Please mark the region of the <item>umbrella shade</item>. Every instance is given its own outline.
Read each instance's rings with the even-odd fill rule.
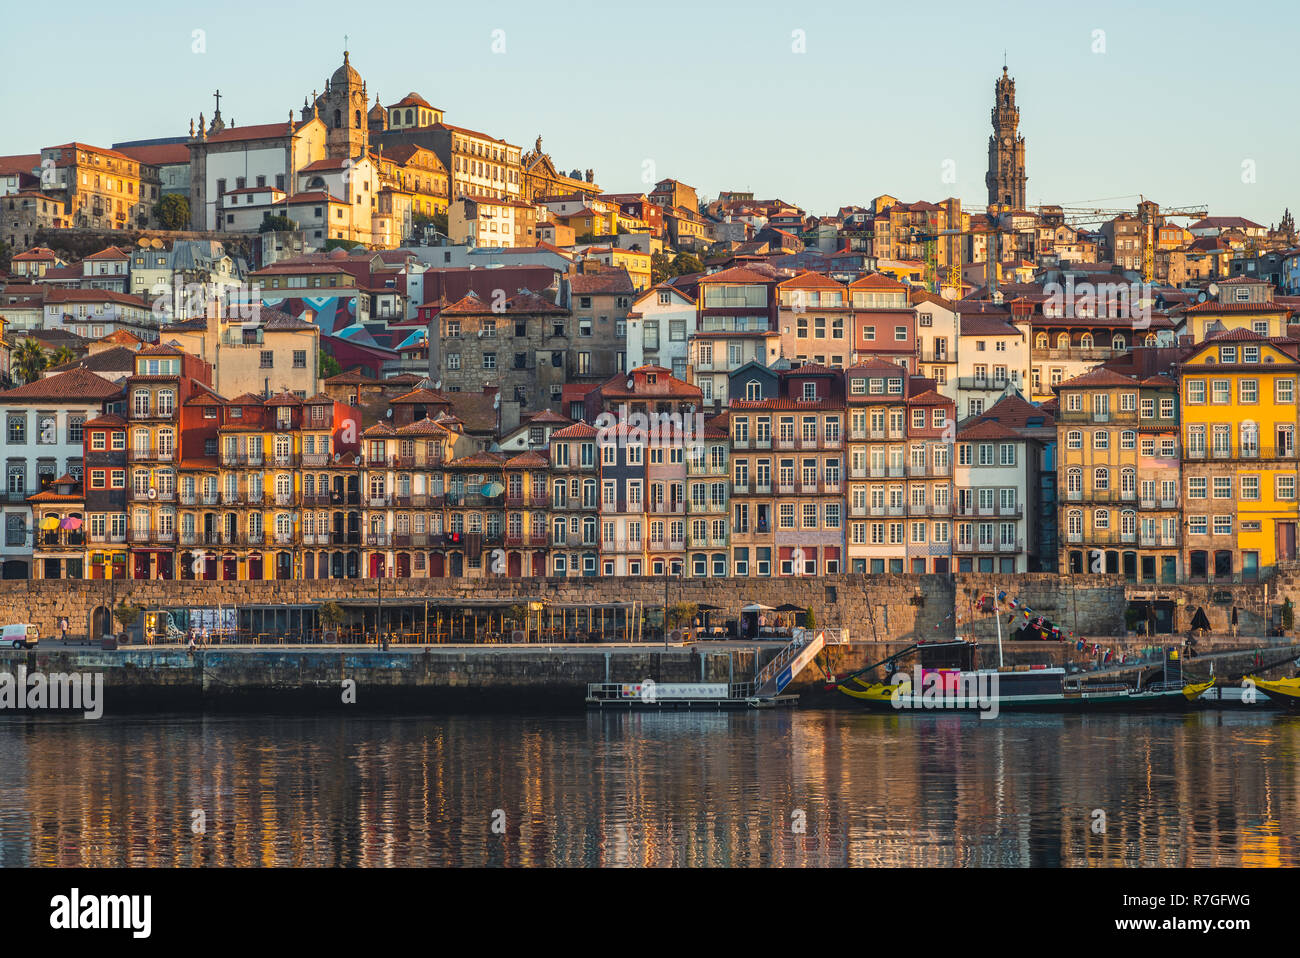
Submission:
[[[806,609],[789,603],[786,603],[776,607],[775,611],[782,612],[801,612],[806,611]]]
[[[60,520],[56,517],[44,517],[40,523],[41,530],[52,531],[59,528]]]
[[[484,484],[481,489],[481,494],[488,498],[491,498],[499,495],[505,491],[505,487],[502,483],[494,481]]]
[[[1193,616],[1191,627],[1196,630],[1203,630],[1208,632],[1210,628],[1210,624],[1207,616],[1202,607],[1198,607]]]
[[[740,611],[744,612],[774,611],[772,607],[757,603],[752,603],[743,607]]]
[[[64,518],[61,524],[61,528],[68,530],[76,530],[80,528],[83,520],[79,517],[72,516]]]
[[[720,607],[709,604],[698,604],[696,607],[698,611],[702,612],[721,611]]]

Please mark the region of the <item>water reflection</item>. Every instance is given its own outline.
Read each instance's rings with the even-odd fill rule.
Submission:
[[[844,865],[1148,866],[1300,864],[1300,779],[1297,774],[1300,719],[1271,713],[1203,713],[1175,716],[934,717],[808,711],[779,714],[618,715],[310,718],[162,716],[100,720],[8,718],[0,728],[0,865],[129,865],[501,865],[617,866]]]

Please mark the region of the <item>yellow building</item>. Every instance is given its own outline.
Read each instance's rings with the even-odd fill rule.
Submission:
[[[417,215],[429,216],[447,212],[449,204],[449,178],[445,166],[433,151],[411,144],[401,144],[389,148],[377,158],[381,181],[394,186],[411,194],[412,212]]]
[[[646,289],[651,285],[651,256],[649,252],[624,249],[613,246],[592,246],[581,251],[582,258],[595,260],[607,266],[626,269],[634,288],[639,291]]]
[[[1273,285],[1265,281],[1243,277],[1221,280],[1211,286],[1215,298],[1189,307],[1184,314],[1185,332],[1193,337],[1193,342],[1202,343],[1217,331],[1247,330],[1264,337],[1280,337],[1286,335],[1289,309],[1273,301]]]
[[[1280,344],[1240,328],[1202,343],[1181,365],[1179,381],[1183,436],[1183,518],[1187,534],[1182,553],[1189,581],[1252,581],[1271,570],[1278,560],[1295,558],[1296,546],[1298,464],[1295,442],[1297,420],[1296,385],[1300,370],[1291,342]]]
[[[1176,438],[1177,404],[1173,380],[1159,376],[1143,381],[1100,367],[1055,386],[1058,395],[1057,430],[1060,550],[1059,567],[1072,573],[1122,573],[1132,581],[1173,583],[1177,581],[1180,534],[1178,503],[1179,457]]]

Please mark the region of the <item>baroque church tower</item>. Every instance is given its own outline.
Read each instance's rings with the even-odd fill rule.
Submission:
[[[989,162],[986,184],[988,188],[988,202],[990,206],[1024,209],[1026,200],[1025,139],[1018,134],[1019,111],[1015,101],[1015,80],[1009,77],[1004,64],[1003,74],[995,83],[995,105],[991,112],[993,134],[989,140]]]
[[[358,71],[350,65],[348,53],[345,49],[343,64],[337,68],[326,84],[325,92],[315,99],[315,112],[327,127],[327,157],[334,159],[358,158],[366,153],[369,142],[368,113],[366,86]]]

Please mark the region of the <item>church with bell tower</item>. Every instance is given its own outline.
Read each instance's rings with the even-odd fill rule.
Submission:
[[[986,179],[989,207],[1024,209],[1026,200],[1025,141],[1018,131],[1019,111],[1015,101],[1015,80],[1009,77],[1006,65],[995,85],[995,104],[991,112],[993,132],[989,139],[989,164]]]

